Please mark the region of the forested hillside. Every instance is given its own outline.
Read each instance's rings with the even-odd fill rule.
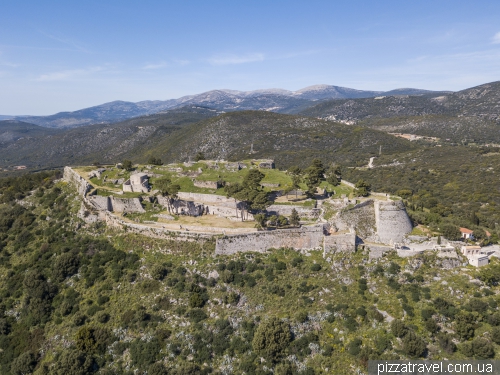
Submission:
[[[151,375],[170,374],[349,374],[363,372],[368,359],[420,358],[437,359],[493,358],[499,350],[500,338],[499,288],[500,264],[494,260],[487,268],[460,270],[443,268],[443,261],[430,252],[404,260],[392,254],[377,260],[369,260],[367,253],[333,254],[325,259],[320,252],[299,253],[284,249],[271,250],[265,254],[252,253],[214,257],[213,241],[185,242],[161,240],[109,229],[102,223],[86,225],[75,216],[80,204],[74,189],[58,180],[56,172],[0,180],[0,346],[0,373],[8,375],[29,373],[67,375],[147,373]]]

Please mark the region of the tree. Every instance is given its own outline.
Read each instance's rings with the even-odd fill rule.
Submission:
[[[242,221],[243,217],[244,206],[246,206],[253,210],[265,210],[270,203],[266,192],[264,192],[260,183],[265,176],[263,173],[256,169],[251,169],[246,174],[241,184],[235,183],[224,187],[227,196],[245,203],[241,208],[242,214]]]
[[[131,171],[133,169],[133,165],[131,160],[126,159],[122,161],[122,165],[123,169],[128,170],[126,171]]]
[[[315,191],[316,189],[324,178],[325,169],[320,159],[314,159],[311,165],[305,171],[306,175],[305,182],[308,188],[307,194],[310,198],[314,197]]]
[[[277,224],[278,216],[274,215],[273,215],[269,217],[268,222],[269,224],[273,226],[277,226]]]
[[[341,178],[341,169],[339,165],[332,164],[329,168],[328,168],[326,181],[330,184],[336,187],[339,183],[339,179]]]
[[[284,322],[274,316],[267,321],[260,324],[256,331],[252,342],[252,346],[255,352],[273,362],[277,362],[284,354],[286,349],[292,340],[292,337],[288,323]]]
[[[456,315],[454,325],[455,323],[455,331],[456,333],[462,341],[470,339],[474,336],[474,317],[472,313],[462,312]]]
[[[492,358],[494,357],[495,353],[493,344],[490,341],[483,337],[479,337],[472,341],[472,349],[474,353],[474,358],[482,360]]]
[[[371,185],[362,179],[360,179],[355,185],[355,193],[358,197],[359,196],[365,197],[369,195],[371,190]]]
[[[156,158],[152,156],[150,158],[149,156],[147,163],[153,165],[161,165],[163,164],[160,158]]]
[[[400,320],[396,319],[391,322],[391,333],[395,336],[399,338],[403,337],[407,334],[408,330],[408,329],[404,323]]]
[[[85,353],[75,350],[67,350],[62,353],[57,360],[56,364],[52,370],[51,374],[56,375],[89,375],[93,373],[93,365],[94,363],[91,356],[89,356]]]
[[[15,375],[24,375],[31,374],[34,370],[36,366],[37,362],[36,356],[31,352],[24,352],[12,362],[11,367],[11,373]]]
[[[205,156],[203,152],[199,151],[199,153],[198,151],[195,157],[195,161],[197,162],[201,160],[205,160]]]
[[[148,375],[168,375],[167,369],[165,367],[162,363],[154,363],[148,367]]]
[[[443,236],[449,240],[456,241],[461,239],[461,233],[459,227],[455,225],[451,224],[443,224],[441,228],[441,232]]]
[[[300,222],[300,218],[298,213],[296,209],[294,208],[293,208],[291,213],[290,220],[289,220],[291,225],[296,226],[298,226]]]
[[[172,210],[171,203],[174,198],[176,198],[177,194],[180,190],[180,185],[173,183],[169,177],[164,177],[159,179],[154,183],[154,187],[159,191],[162,196],[169,198],[167,201],[168,203],[168,209],[171,213]]]
[[[254,220],[255,220],[257,224],[255,225],[260,229],[264,229],[266,226],[266,215],[262,213],[260,213],[255,215],[254,216]]]
[[[424,353],[426,349],[426,344],[424,340],[420,337],[416,335],[413,331],[409,331],[404,337],[402,341],[404,351],[408,356],[416,358],[421,357]]]
[[[285,216],[281,215],[280,214],[277,221],[278,227],[283,227],[287,225],[288,225],[288,220]]]

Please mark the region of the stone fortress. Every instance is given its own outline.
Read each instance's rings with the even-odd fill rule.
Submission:
[[[272,248],[292,248],[298,251],[321,250],[326,258],[330,253],[353,252],[358,248],[368,249],[371,258],[381,257],[387,251],[396,250],[400,256],[412,256],[427,250],[437,250],[437,255],[442,259],[442,267],[456,267],[464,264],[456,250],[462,243],[447,243],[439,246],[435,240],[422,236],[410,236],[413,226],[401,200],[383,193],[372,193],[368,199],[350,199],[344,196],[337,198],[328,197],[324,191],[319,193],[316,206],[305,206],[292,203],[271,205],[266,209],[270,215],[290,216],[293,208],[300,214],[302,224],[299,228],[277,229],[260,231],[254,228],[242,228],[230,224],[224,227],[193,225],[177,225],[172,214],[199,216],[211,215],[233,221],[253,220],[253,216],[247,210],[244,203],[221,195],[180,191],[175,199],[161,196],[149,186],[149,177],[161,177],[152,173],[133,173],[128,180],[112,180],[113,184],[122,183],[122,191],[116,191],[108,196],[96,194],[97,190],[90,182],[89,178],[106,178],[104,167],[86,174],[65,166],[63,179],[75,187],[83,201],[78,216],[87,222],[105,221],[108,225],[149,236],[194,241],[215,237],[216,243],[215,253],[220,255],[254,251],[263,253]],[[171,222],[150,222],[136,223],[126,219],[125,214],[145,214],[144,201],[154,203],[170,213],[153,215]],[[203,171],[185,171],[178,167],[167,167],[170,170],[195,180]],[[469,260],[472,265],[479,266],[487,264],[487,258],[482,254],[473,254]],[[229,170],[236,171],[247,167],[242,163],[226,163]],[[267,160],[256,164],[259,168],[274,169],[274,162]],[[140,197],[128,198],[114,196],[129,193],[142,193]],[[220,187],[219,183],[203,183],[204,188],[215,189]],[[326,207],[335,213],[325,219]],[[209,167],[217,169],[217,163],[206,162]],[[341,181],[352,188],[352,183]]]
[[[285,205],[273,204],[267,209],[270,214],[289,216],[294,207],[302,218],[309,223],[296,228],[259,231],[253,228],[225,228],[189,225],[184,227],[175,224],[174,217],[167,215],[157,215],[172,218],[171,224],[151,222],[139,224],[125,220],[116,214],[139,213],[145,212],[142,202],[145,200],[154,201],[173,214],[183,214],[192,216],[207,215],[214,215],[236,221],[246,220],[253,220],[252,214],[247,213],[244,203],[221,195],[186,192],[179,192],[176,199],[169,199],[160,195],[155,195],[155,191],[149,192],[147,196],[140,198],[124,198],[95,195],[95,189],[89,181],[70,167],[64,167],[64,179],[74,185],[83,199],[80,217],[88,222],[103,220],[113,225],[133,230],[148,235],[173,237],[182,239],[205,238],[216,238],[216,254],[229,254],[252,251],[265,252],[269,249],[285,247],[293,248],[298,251],[322,250],[325,257],[330,253],[343,252],[354,252],[358,246],[370,250],[370,256],[377,257],[390,250],[407,249],[408,235],[413,228],[402,201],[389,199],[385,194],[377,194],[373,197],[363,200],[351,200],[346,197],[335,199],[325,197],[318,201],[317,207],[307,207],[290,204]],[[146,173],[131,174],[129,182],[133,190],[143,192],[150,189]],[[327,219],[323,218],[324,208],[327,204],[335,213]],[[266,162],[263,168],[273,168],[274,164]]]

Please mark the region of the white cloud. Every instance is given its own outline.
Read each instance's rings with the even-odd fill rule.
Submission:
[[[141,69],[147,70],[151,70],[160,69],[165,67],[168,65],[164,62],[159,62],[161,63],[151,64],[147,64]]]
[[[51,81],[65,81],[73,79],[82,76],[94,73],[102,70],[102,67],[91,67],[93,68],[84,69],[66,70],[62,71],[43,74],[36,79],[36,81],[46,82]]]
[[[492,42],[495,44],[500,44],[500,32],[499,32],[497,33],[496,33],[492,39]]]
[[[221,65],[240,64],[264,61],[264,54],[260,53],[251,53],[253,54],[238,55],[228,54],[218,55],[208,59],[208,62],[213,65]]]

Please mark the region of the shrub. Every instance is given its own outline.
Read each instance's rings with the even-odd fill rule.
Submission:
[[[205,312],[201,309],[199,309],[195,308],[195,309],[190,310],[189,315],[190,320],[195,323],[197,323],[207,318],[208,317]]]
[[[485,338],[483,336],[472,341],[472,349],[474,353],[474,357],[477,359],[483,359],[493,358],[495,354],[494,347],[492,343]]]
[[[307,321],[308,319],[308,313],[305,311],[303,310],[296,313],[295,318],[295,320],[299,323],[303,323]]]
[[[321,270],[322,268],[320,264],[316,263],[317,264],[313,264],[311,267],[311,271],[316,272]]]
[[[391,333],[395,336],[399,338],[401,338],[407,334],[408,330],[408,329],[404,323],[400,320],[396,319],[391,322],[390,329],[391,327]]]
[[[274,317],[265,322],[261,323],[258,327],[254,335],[252,346],[255,352],[274,362],[281,358],[292,340],[292,337],[288,323],[282,321]]]
[[[156,264],[152,266],[151,269],[150,274],[151,272],[151,277],[155,280],[163,280],[167,274],[167,270],[164,266]]]
[[[403,349],[405,353],[409,356],[414,358],[421,357],[424,353],[426,349],[426,344],[424,340],[413,332],[409,331],[403,338]]]
[[[361,351],[362,340],[358,338],[356,338],[348,344],[347,349],[348,353],[354,356],[358,356]]]
[[[451,354],[456,351],[456,346],[453,342],[452,338],[449,334],[441,333],[437,335],[437,338],[440,346],[446,353]]]
[[[23,375],[27,374],[32,373],[36,366],[37,362],[36,356],[31,352],[25,352],[21,354],[21,355],[14,359],[11,365],[11,373],[14,375]]]

